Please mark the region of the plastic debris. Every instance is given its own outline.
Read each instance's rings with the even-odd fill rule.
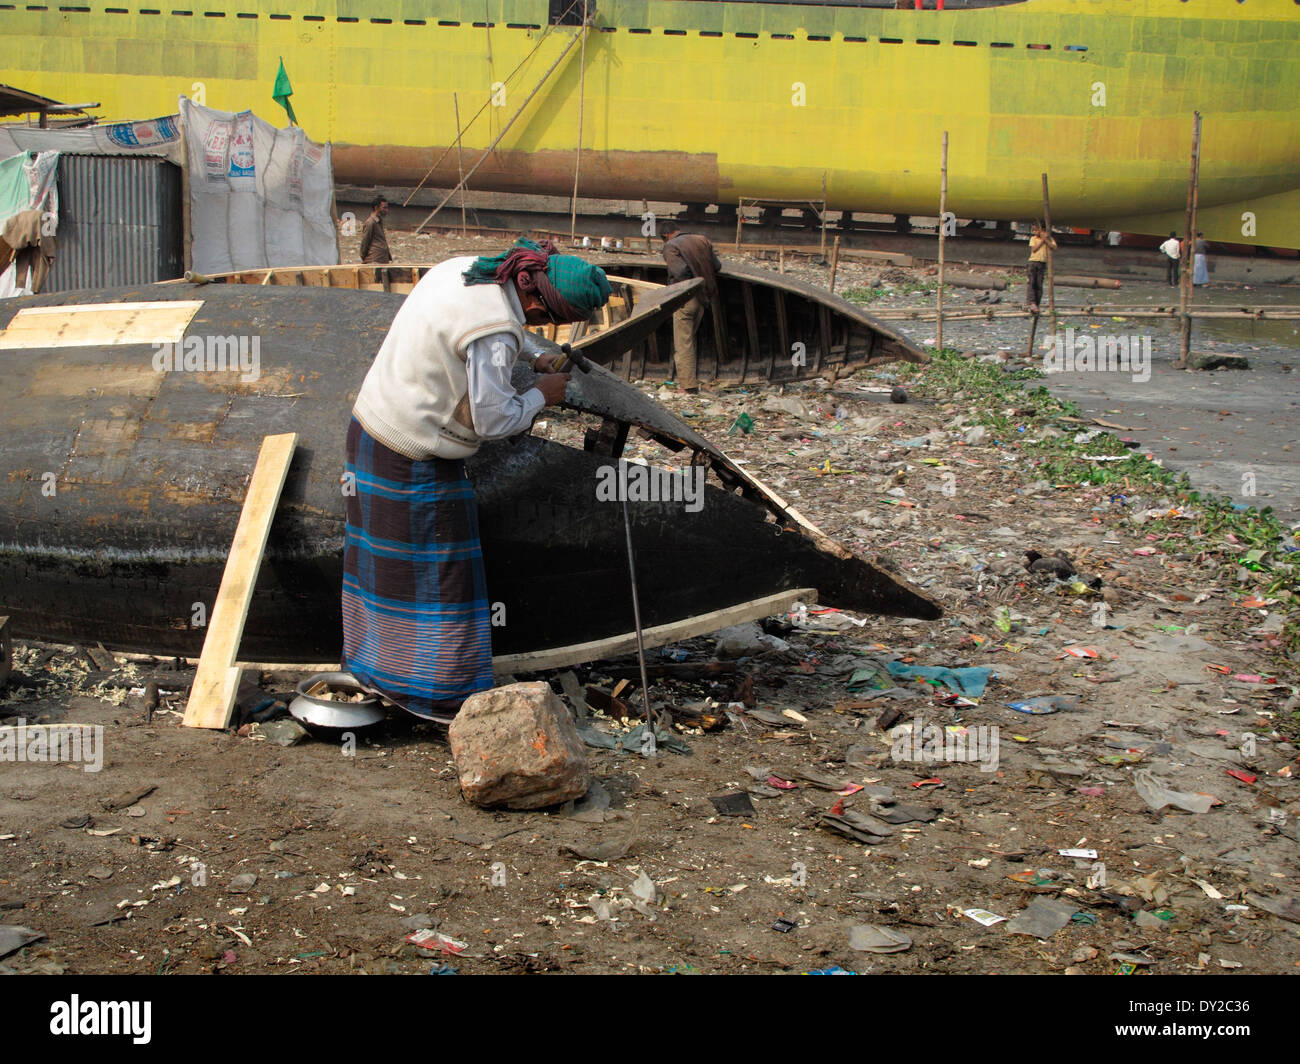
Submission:
[[[885,954],[906,951],[912,947],[912,939],[908,935],[895,929],[866,924],[851,927],[849,933],[849,947],[855,951]]]
[[[1209,811],[1215,800],[1212,796],[1173,790],[1149,770],[1140,769],[1135,772],[1133,777],[1135,788],[1149,807],[1158,812],[1169,805],[1196,814],[1203,814]]]
[[[962,910],[964,915],[986,927],[992,926],[1000,922],[1004,922],[1006,918],[992,913],[983,909],[974,908]]]
[[[1073,905],[1056,899],[1042,898],[1034,898],[1024,910],[1008,923],[1007,932],[1013,934],[1023,934],[1046,940],[1068,925],[1077,908]]]
[[[989,667],[977,667],[954,668],[923,666],[910,666],[894,660],[886,666],[893,677],[903,679],[917,679],[929,682],[939,682],[961,695],[973,698],[981,697],[993,672]]]
[[[1047,715],[1063,710],[1075,709],[1079,703],[1079,699],[1074,697],[1052,696],[1039,696],[1031,699],[1007,703],[1008,708],[1030,715]]]

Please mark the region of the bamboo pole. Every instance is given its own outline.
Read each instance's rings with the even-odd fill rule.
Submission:
[[[583,0],[583,18],[582,41],[580,57],[580,86],[577,147],[576,148],[573,192],[571,202],[571,216],[570,243],[574,241],[576,234],[576,204],[578,190],[584,118],[585,86],[585,45],[588,32],[589,20],[587,9],[587,0]]]
[[[458,95],[453,92],[453,99],[457,132],[456,142],[458,173],[458,183],[461,188],[460,196],[461,218],[461,233],[464,237],[466,230],[466,217],[463,163],[462,150],[462,133],[459,115]]]
[[[1057,315],[1054,290],[1054,258],[1052,245],[1053,241],[1048,184],[1048,174],[1044,172],[1042,176],[1042,189],[1044,224],[1047,242],[1047,281],[1049,301],[1049,308],[1052,318],[1052,330],[1054,334],[1057,330]]]
[[[822,261],[825,262],[826,242],[827,208],[828,180],[827,172],[823,172],[822,190],[823,196],[821,210],[821,235],[820,246]]]
[[[1180,289],[1180,304],[1183,316],[1180,346],[1180,355],[1175,368],[1185,368],[1189,357],[1191,341],[1191,316],[1189,310],[1191,290],[1193,254],[1198,196],[1201,129],[1201,113],[1196,111],[1194,117],[1186,225],[1187,229],[1186,245],[1182,257],[1182,271]]]
[[[1300,320],[1300,308],[1293,309],[1266,307],[1226,310],[1210,307],[1203,309],[1192,305],[1188,311],[1195,318],[1247,321],[1281,321]],[[1161,319],[1179,321],[1183,312],[1178,308],[1151,309],[1147,308],[1097,307],[1058,310],[1058,316],[1068,318],[1105,317],[1121,317],[1127,319]],[[1007,308],[1003,309],[986,308],[976,312],[965,313],[945,311],[945,321],[1033,317],[1033,311]],[[934,320],[937,312],[928,308],[910,309],[884,309],[872,312],[872,317],[882,321],[905,320]]]
[[[840,247],[840,238],[837,234],[834,239],[831,263],[829,289],[832,295],[835,289]]]
[[[938,245],[938,280],[936,350],[942,351],[944,346],[943,337],[943,329],[944,315],[943,311],[945,260],[946,207],[948,165],[949,133],[945,129],[942,138],[940,199]]]

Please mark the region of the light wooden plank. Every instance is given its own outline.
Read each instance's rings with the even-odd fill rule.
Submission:
[[[229,723],[241,670],[236,667],[237,654],[269,532],[298,439],[296,432],[265,437],[243,506],[207,632],[183,722],[185,726],[224,729]]]
[[[817,589],[804,588],[785,591],[667,624],[643,629],[643,646],[649,649],[677,641],[709,634],[726,627],[786,612],[799,600],[810,605],[817,602]],[[604,660],[636,652],[636,636],[633,630],[622,635],[584,643],[519,654],[494,656],[493,669],[497,675],[566,667],[584,662]]]
[[[203,306],[203,301],[157,301],[28,308],[21,309],[0,334],[0,350],[122,345],[127,344],[155,345],[180,342],[196,312]]]
[[[818,591],[812,587],[785,591],[718,610],[643,630],[643,645],[648,649],[714,632],[729,626],[788,612],[796,601],[811,605],[818,603]],[[636,649],[635,631],[621,635],[584,643],[512,655],[498,655],[493,658],[493,670],[497,679],[516,673],[561,668],[590,661],[599,661],[634,653]],[[281,663],[240,661],[239,668],[253,671],[317,673],[342,670],[340,663]]]

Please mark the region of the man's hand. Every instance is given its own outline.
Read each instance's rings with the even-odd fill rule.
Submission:
[[[559,356],[553,353],[545,353],[538,356],[531,368],[538,374],[548,374],[557,372],[556,365]]]
[[[568,373],[560,373],[548,372],[538,378],[535,387],[542,393],[546,405],[551,406],[562,403],[570,376]]]

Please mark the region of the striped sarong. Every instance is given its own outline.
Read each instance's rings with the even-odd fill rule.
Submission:
[[[416,461],[395,452],[371,436],[354,417],[348,429],[346,467],[355,489],[346,496],[347,515],[342,602],[344,647],[343,665],[358,681],[418,716],[448,720],[470,694],[492,688],[490,617],[475,500],[461,460],[438,459]]]

